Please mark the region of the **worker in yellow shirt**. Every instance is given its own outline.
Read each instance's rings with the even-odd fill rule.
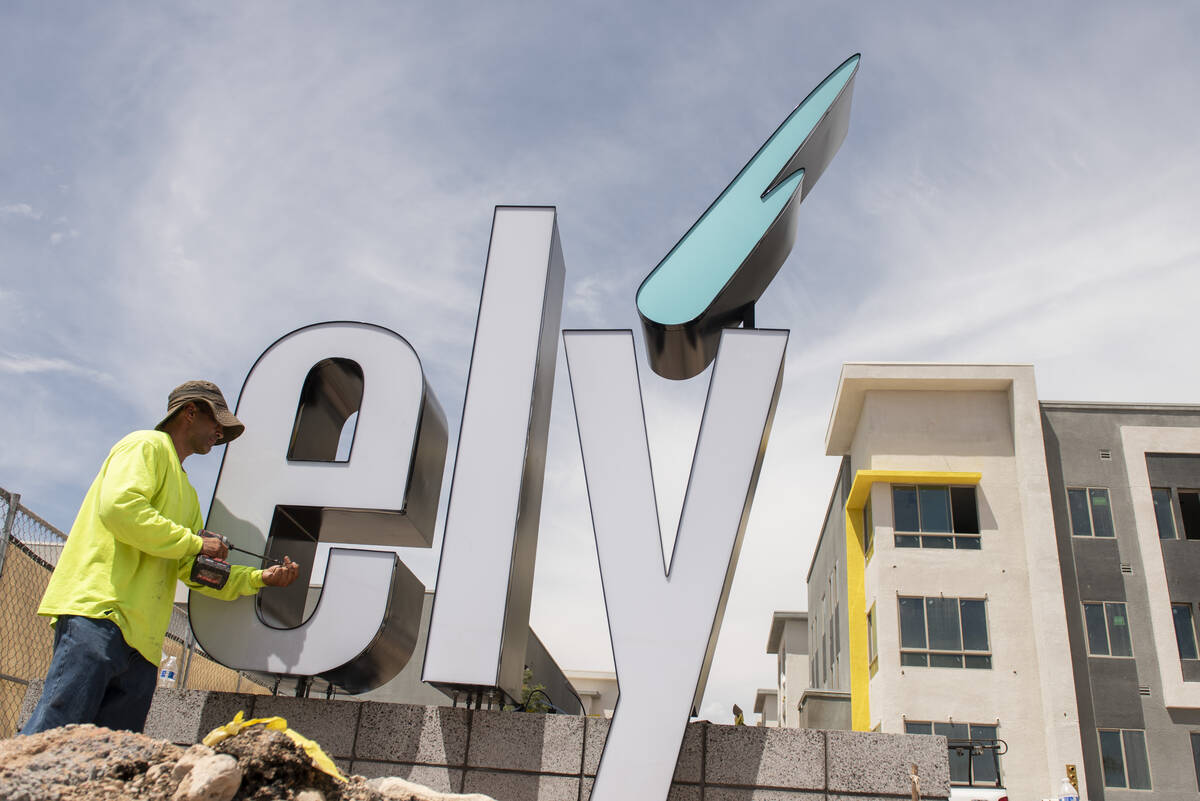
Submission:
[[[232,441],[245,430],[214,383],[190,380],[169,393],[167,415],[153,431],[137,431],[123,438],[113,448],[87,493],[37,612],[50,618],[55,630],[53,655],[41,697],[22,734],[31,734],[71,723],[92,723],[110,728],[142,732],[156,685],[157,666],[171,614],[177,579],[204,593],[227,600],[255,593],[264,586],[287,586],[297,577],[298,567],[289,559],[265,570],[233,565],[226,586],[217,590],[188,581],[197,554],[224,560],[228,549],[218,536],[200,536],[202,517],[198,499],[182,465],[187,456],[208,453],[215,445]]]

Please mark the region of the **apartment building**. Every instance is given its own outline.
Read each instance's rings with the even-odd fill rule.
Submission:
[[[798,703],[806,687],[809,662],[809,645],[808,614],[804,612],[776,611],[773,615],[767,643],[767,653],[776,656],[777,687],[773,690],[759,690],[756,697],[755,712],[763,715],[764,724],[785,727],[800,727]],[[759,709],[765,705],[772,705],[774,709]]]
[[[1196,657],[1196,621],[1200,596],[1200,408],[1040,403],[1030,365],[846,364],[842,372],[827,434],[827,453],[843,457],[808,578],[811,662],[808,694],[846,697],[851,728],[1003,740],[1008,747],[998,764],[1010,797],[1046,798],[1072,770],[1086,799],[1197,798],[1200,779],[1200,662]],[[985,756],[951,755],[953,781],[986,785],[997,780],[995,762]]]
[[[778,701],[778,691],[773,688],[759,688],[756,693],[754,712],[758,717],[755,725],[762,727],[780,727],[778,715],[779,706]]]
[[[1041,411],[1081,726],[1084,760],[1093,798],[1144,799],[1149,791],[1157,798],[1200,798],[1200,666],[1196,628],[1200,598],[1200,406],[1180,406],[1042,402]]]

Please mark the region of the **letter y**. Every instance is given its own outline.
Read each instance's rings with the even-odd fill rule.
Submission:
[[[564,337],[620,695],[591,796],[593,800],[666,799],[688,718],[700,706],[780,389],[788,332],[767,330],[722,331],[670,566],[664,575],[662,546],[632,332],[626,331],[564,331]]]

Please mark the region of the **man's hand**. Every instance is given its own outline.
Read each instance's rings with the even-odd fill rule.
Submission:
[[[262,578],[266,586],[284,587],[289,585],[297,578],[299,566],[289,558],[285,556],[282,564],[267,568],[263,571]]]
[[[202,537],[202,547],[199,555],[222,560],[226,560],[228,555],[228,549],[223,538],[216,534],[205,530],[202,530],[197,533]]]

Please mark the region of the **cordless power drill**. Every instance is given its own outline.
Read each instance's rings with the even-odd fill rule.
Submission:
[[[189,579],[195,583],[217,589],[223,588],[228,581],[231,571],[231,565],[226,561],[199,554],[194,560]],[[274,564],[283,564],[279,560],[236,547],[231,545],[228,539],[217,533],[205,530],[197,532],[200,536],[216,538],[222,542],[227,549],[241,552]]]

